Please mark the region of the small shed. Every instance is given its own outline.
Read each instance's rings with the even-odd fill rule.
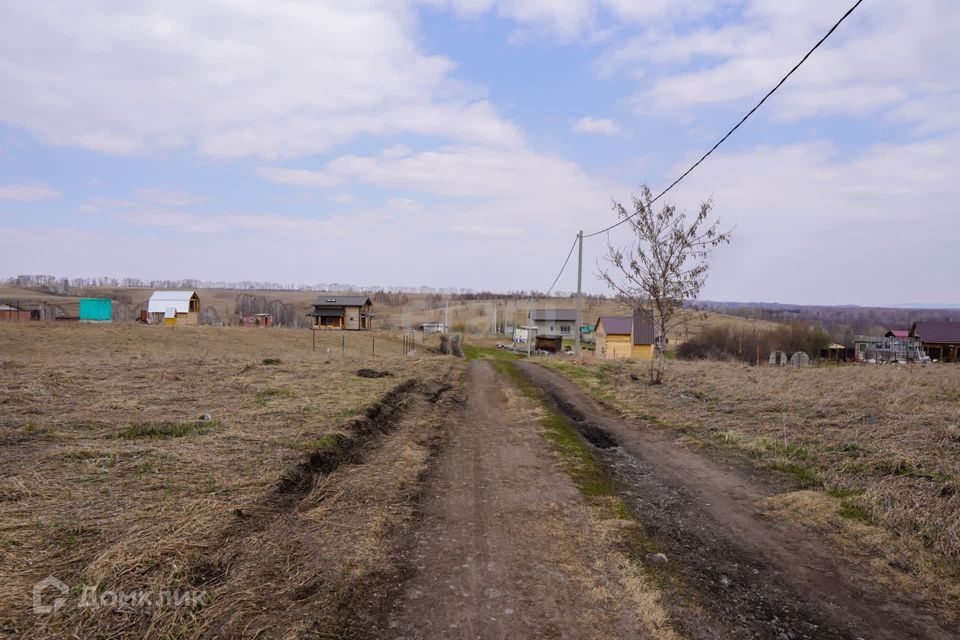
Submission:
[[[824,361],[833,362],[846,362],[854,359],[854,349],[838,343],[832,343],[819,351],[819,358]]]
[[[4,303],[0,303],[0,321],[25,321],[33,319],[39,315],[31,311],[18,306]]]
[[[546,351],[552,353],[558,353],[562,351],[562,336],[558,335],[540,334],[535,335],[535,348],[540,351]]]
[[[112,300],[100,298],[82,298],[79,303],[79,317],[81,321],[98,322],[112,322]]]
[[[445,324],[441,322],[429,322],[420,324],[417,328],[425,334],[429,335],[435,333],[447,333],[447,330]]]
[[[150,298],[147,311],[152,321],[156,323],[163,322],[167,324],[180,324],[195,325],[199,324],[200,304],[198,295],[193,291],[155,291]]]
[[[257,313],[255,314],[246,314],[242,316],[241,326],[248,327],[261,327],[265,328],[274,326],[273,317],[271,314],[263,313]]]

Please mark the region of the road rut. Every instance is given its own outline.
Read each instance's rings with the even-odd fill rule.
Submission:
[[[597,454],[623,488],[623,495],[653,538],[666,549],[672,563],[703,609],[699,613],[679,605],[675,611],[683,633],[696,638],[859,638],[899,640],[907,638],[959,638],[958,629],[950,628],[907,594],[894,594],[868,581],[833,548],[808,531],[765,517],[758,502],[785,489],[747,466],[728,461],[720,461],[676,443],[674,434],[609,415],[569,379],[535,364],[526,362],[517,364],[598,447]]]
[[[542,439],[536,416],[521,406],[530,402],[503,388],[504,383],[487,360],[468,363],[466,403],[462,415],[449,425],[449,440],[436,461],[421,507],[421,520],[405,559],[412,572],[388,617],[387,636],[397,638],[642,638],[641,609],[621,582],[622,571],[600,545],[582,497],[556,463]]]

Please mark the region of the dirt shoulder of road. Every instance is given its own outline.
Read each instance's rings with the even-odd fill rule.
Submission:
[[[597,445],[596,453],[647,532],[670,559],[675,578],[674,602],[692,599],[701,605],[704,615],[694,622],[690,610],[682,610],[683,632],[693,637],[894,638],[956,638],[957,628],[917,596],[878,584],[826,537],[782,519],[770,518],[769,500],[792,490],[781,482],[747,464],[725,457],[715,457],[678,443],[674,434],[623,418],[599,407],[580,387],[558,373],[527,362],[516,364],[573,421],[584,436]]]

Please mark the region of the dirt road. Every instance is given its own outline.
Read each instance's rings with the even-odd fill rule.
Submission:
[[[506,381],[498,377],[488,361],[474,361],[468,364],[466,403],[461,417],[450,424],[449,439],[435,464],[422,505],[421,521],[405,559],[413,572],[387,619],[390,638],[586,638],[641,637],[642,594],[631,588],[630,569],[607,552],[579,494],[565,474],[557,468],[538,430],[536,416],[524,411],[522,398],[502,389]]]
[[[747,467],[730,461],[719,461],[675,443],[675,435],[640,424],[627,423],[600,410],[575,384],[558,374],[528,362],[519,366],[598,447],[599,455],[622,487],[625,496],[646,529],[665,549],[686,590],[701,607],[698,612],[679,603],[673,611],[685,635],[693,637],[745,638],[860,638],[900,640],[907,638],[957,638],[959,630],[946,628],[907,594],[892,594],[863,578],[861,571],[845,562],[838,551],[807,531],[763,517],[758,502],[785,489]]]

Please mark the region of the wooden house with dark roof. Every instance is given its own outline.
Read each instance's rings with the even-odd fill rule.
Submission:
[[[960,322],[942,321],[916,321],[909,332],[911,336],[919,339],[925,352],[930,358],[946,362],[960,362]]]
[[[638,311],[631,317],[609,316],[600,316],[595,323],[596,356],[609,359],[630,358],[644,360],[650,360],[653,356],[653,346],[655,342],[655,331],[652,323]]]
[[[322,294],[313,303],[314,310],[306,315],[313,318],[313,328],[329,330],[367,330],[371,328],[373,315],[371,311],[372,304],[370,298],[364,295],[350,295]]]

